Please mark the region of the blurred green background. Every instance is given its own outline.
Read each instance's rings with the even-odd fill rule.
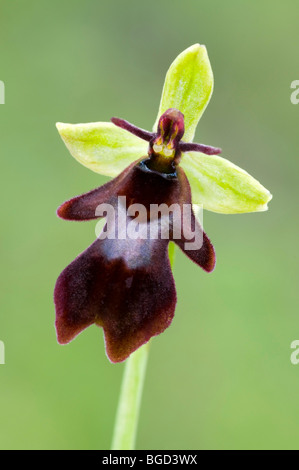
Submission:
[[[65,200],[102,184],[107,180],[81,166],[69,155],[55,128],[55,121],[76,122],[106,121],[115,114],[149,130],[155,119],[166,70],[174,58],[184,49],[197,42],[207,46],[215,77],[215,93],[197,131],[197,140],[223,148],[223,155],[258,178],[275,195],[267,213],[227,216],[204,212],[205,229],[216,247],[218,260],[215,272],[208,276],[180,253],[176,255],[175,276],[178,293],[178,304],[174,323],[164,334],[152,341],[137,443],[138,449],[299,449],[299,366],[290,364],[291,342],[299,337],[298,286],[298,138],[299,106],[290,104],[291,82],[299,78],[298,41],[298,2],[238,1],[163,0],[147,2],[134,1],[56,0],[0,0],[0,78],[6,85],[6,104],[0,107],[1,194],[1,295],[0,338],[6,347],[6,365],[0,365],[0,449],[109,449],[124,364],[111,365],[105,356],[102,331],[92,326],[67,347],[59,346],[56,341],[52,292],[59,272],[93,241],[95,223],[68,223],[56,218],[56,207]]]

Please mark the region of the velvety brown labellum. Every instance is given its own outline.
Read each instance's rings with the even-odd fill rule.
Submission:
[[[112,362],[124,361],[129,355],[152,337],[161,333],[170,325],[173,318],[176,302],[176,292],[168,256],[168,241],[174,241],[186,254],[192,260],[207,271],[213,270],[215,263],[214,249],[208,238],[202,231],[192,211],[191,222],[180,239],[174,239],[175,225],[178,221],[173,218],[168,240],[161,237],[162,216],[158,239],[140,239],[120,238],[118,231],[115,239],[98,239],[84,252],[80,255],[62,272],[57,281],[54,295],[56,310],[56,324],[58,340],[61,344],[68,343],[84,329],[93,323],[104,328],[107,355]],[[178,167],[171,178],[144,168],[144,159],[133,164],[116,178],[95,190],[66,202],[58,210],[58,216],[68,220],[89,220],[97,218],[96,212],[99,205],[105,203],[111,204],[115,208],[117,221],[121,216],[127,226],[133,218],[127,215],[126,209],[133,204],[142,204],[147,210],[147,218],[143,221],[145,230],[149,232],[153,221],[150,216],[150,204],[165,204],[169,206],[175,203],[182,207],[191,204],[190,186],[182,169]],[[193,240],[187,230],[203,234],[203,246],[197,250],[187,250],[184,242]],[[119,209],[118,196],[125,196],[127,207]],[[105,230],[110,223],[108,214]],[[186,223],[182,216],[180,223]]]

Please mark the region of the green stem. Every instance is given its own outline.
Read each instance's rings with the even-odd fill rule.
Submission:
[[[125,369],[116,418],[111,450],[133,450],[135,446],[139,414],[146,369],[149,350],[149,342],[136,351],[127,359]],[[174,243],[169,243],[169,256],[171,265],[173,266],[175,251],[175,247]]]
[[[126,362],[119,403],[116,420],[113,440],[112,445],[112,450],[133,450],[135,447],[136,434],[143,387],[149,350],[149,343],[147,343],[130,356]]]

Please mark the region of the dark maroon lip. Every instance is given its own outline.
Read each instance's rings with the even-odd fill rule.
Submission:
[[[147,168],[146,164],[151,158],[146,158],[133,163],[118,176],[99,188],[65,202],[58,208],[58,216],[66,220],[86,221],[100,218],[97,209],[100,204],[109,204],[114,207],[118,220],[121,216],[117,203],[119,196],[125,196],[128,205],[139,203],[149,210],[152,204],[163,204],[169,207],[176,203],[181,209],[187,204],[191,209],[191,217],[190,224],[181,218],[184,229],[181,239],[174,238],[175,225],[171,226],[168,238],[146,239],[114,238],[98,239],[69,265],[59,276],[55,287],[54,298],[56,313],[56,330],[59,343],[67,344],[92,323],[104,329],[106,351],[111,362],[121,362],[152,337],[160,334],[170,326],[174,315],[176,303],[176,291],[168,255],[168,245],[171,240],[194,262],[207,272],[213,271],[215,264],[215,254],[213,246],[197,221],[193,212],[190,185],[184,172],[180,166],[175,166],[175,175],[165,175]],[[203,242],[200,249],[190,251],[185,245],[186,241],[192,242],[192,238],[196,232],[201,234]],[[150,217],[145,219],[146,228],[150,232],[152,221]],[[132,220],[127,214],[123,223],[127,226]],[[107,212],[105,230],[110,217]],[[163,223],[159,219],[160,229]]]

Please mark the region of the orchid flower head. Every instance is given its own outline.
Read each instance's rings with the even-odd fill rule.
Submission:
[[[219,156],[220,148],[193,142],[196,127],[210,99],[213,88],[213,75],[205,46],[195,44],[180,54],[171,65],[166,76],[157,118],[152,131],[142,129],[121,118],[112,118],[110,123],[68,124],[58,123],[57,128],[70,153],[83,165],[96,172],[114,178],[97,189],[71,199],[59,207],[57,215],[63,219],[80,221],[105,218],[105,226],[97,240],[71,263],[59,276],[55,288],[56,326],[58,341],[62,344],[68,343],[92,323],[104,328],[107,355],[112,362],[121,362],[152,337],[161,333],[172,323],[176,302],[176,292],[168,255],[169,242],[174,242],[193,261],[208,273],[215,267],[215,251],[193,209],[193,204],[199,204],[205,209],[222,213],[240,213],[266,210],[272,195],[256,179],[229,161]]]

